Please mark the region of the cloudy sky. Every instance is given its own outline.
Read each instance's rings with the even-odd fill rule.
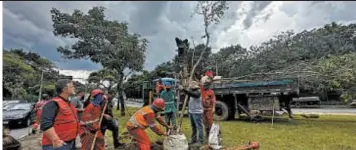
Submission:
[[[131,2],[127,1],[115,2],[96,2],[92,1],[88,2],[57,2],[53,1],[49,2],[30,1],[26,2],[5,1],[3,4],[3,44],[4,48],[21,48],[36,52],[56,63],[59,68],[65,70],[97,70],[100,66],[92,63],[88,60],[64,60],[56,50],[58,46],[67,44],[68,40],[56,38],[52,33],[52,24],[49,10],[54,7],[64,12],[71,13],[75,8],[86,12],[94,6],[103,6],[107,8],[106,14],[108,19],[129,22],[129,31],[138,33],[150,41],[146,56],[145,69],[151,70],[158,64],[172,59],[175,54],[175,37],[188,38],[193,37],[198,43],[203,32],[202,18],[199,16],[190,17],[197,2],[148,2]],[[213,52],[217,52],[219,48],[233,44],[240,44],[246,47],[252,45],[256,45],[270,38],[278,32],[289,30],[299,31],[322,26],[333,21],[340,23],[356,23],[356,2],[313,2],[309,1],[297,2],[284,2],[280,1],[270,2],[266,1],[250,2],[237,2],[229,2],[229,9],[219,25],[212,26],[211,31],[213,37],[212,42]]]

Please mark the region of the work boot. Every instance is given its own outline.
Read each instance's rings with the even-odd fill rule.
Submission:
[[[202,145],[201,143],[195,143],[191,145],[188,146],[192,148],[190,149],[196,150],[194,149],[199,149],[203,146]]]

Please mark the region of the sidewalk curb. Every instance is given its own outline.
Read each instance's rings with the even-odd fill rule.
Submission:
[[[299,112],[295,113],[292,114],[296,114],[298,115],[305,114],[310,114],[325,115],[343,115],[352,116],[356,116],[356,114],[354,113],[327,113],[315,112],[301,113],[303,112]]]
[[[26,134],[21,136],[16,140],[20,140],[28,136],[30,134]]]

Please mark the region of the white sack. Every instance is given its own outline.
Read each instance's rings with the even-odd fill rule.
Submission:
[[[222,142],[220,129],[219,125],[215,124],[213,124],[210,130],[208,144],[212,149],[217,150],[221,149],[222,147]]]
[[[188,142],[184,134],[180,134],[176,135],[170,135],[164,140],[163,144],[164,150],[188,150],[189,146],[188,147]]]

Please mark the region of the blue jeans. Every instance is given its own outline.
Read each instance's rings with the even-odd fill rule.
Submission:
[[[198,143],[202,144],[203,143],[203,139],[204,135],[203,131],[202,114],[193,114],[189,113],[189,116],[191,124],[192,130],[191,141],[192,145],[194,143]],[[197,137],[197,129],[199,134]]]
[[[168,125],[172,125],[175,126],[176,124],[176,113],[174,112],[168,112],[170,113],[165,113],[165,120]]]
[[[42,149],[43,150],[74,150],[75,148],[74,143],[75,143],[74,141],[76,140],[73,140],[69,142],[64,142],[67,144],[65,145],[64,145],[61,147],[54,149],[52,145],[47,146],[43,146]]]

